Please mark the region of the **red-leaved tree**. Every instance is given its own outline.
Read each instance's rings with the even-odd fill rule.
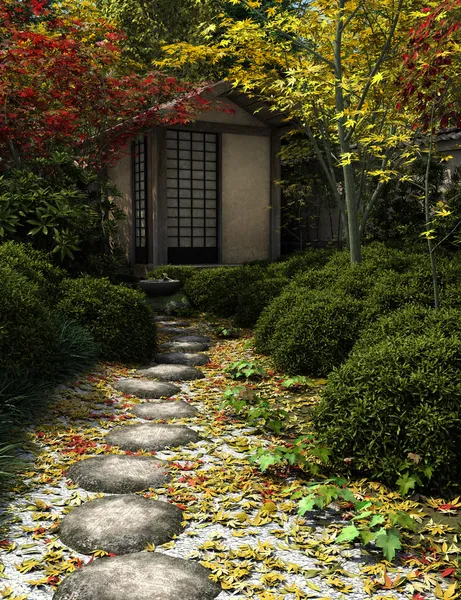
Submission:
[[[142,75],[132,71],[123,59],[121,44],[123,34],[99,16],[77,18],[69,15],[60,5],[48,5],[45,1],[23,0],[19,3],[8,0],[0,0],[0,144],[1,168],[5,169],[62,150],[98,170],[115,162],[124,151],[127,141],[152,124],[175,124],[189,121],[209,104],[193,86],[158,72]]]
[[[450,126],[461,127],[461,99],[460,95],[461,79],[461,0],[445,0],[438,5],[425,8],[416,15],[418,22],[410,31],[408,49],[402,56],[405,69],[402,81],[403,101],[414,108],[416,117],[420,121],[415,124],[427,131],[431,126],[445,128]]]
[[[422,188],[424,202],[426,226],[422,236],[426,237],[431,265],[434,295],[434,307],[439,309],[439,292],[435,250],[460,226],[461,221],[456,222],[450,233],[437,242],[437,231],[440,219],[453,214],[447,208],[441,198],[435,207],[430,201],[431,189],[430,172],[436,149],[436,134],[440,128],[444,129],[450,126],[461,128],[461,0],[445,0],[440,3],[423,9],[415,15],[419,22],[409,32],[408,51],[403,55],[404,73],[402,79],[402,100],[413,116],[414,127],[422,131],[420,154],[427,160],[424,184]]]

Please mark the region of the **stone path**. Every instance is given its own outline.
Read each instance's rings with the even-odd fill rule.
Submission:
[[[163,381],[191,381],[191,380],[204,378],[203,372],[193,367],[184,365],[172,364],[163,364],[140,369],[135,374],[145,377],[154,378]]]
[[[211,600],[220,594],[221,586],[208,578],[211,572],[194,562],[158,553],[141,552],[149,546],[153,548],[173,539],[183,531],[182,509],[172,504],[139,496],[135,492],[162,486],[168,477],[167,464],[152,457],[110,454],[77,462],[68,469],[67,477],[86,490],[113,495],[91,500],[71,510],[59,527],[59,537],[63,543],[82,554],[90,554],[98,550],[110,554],[81,568],[64,579],[54,595],[54,600]],[[114,386],[118,391],[137,396],[142,402],[129,408],[129,412],[144,420],[164,420],[181,419],[196,416],[198,411],[183,400],[168,399],[180,392],[180,387],[170,382],[189,381],[204,378],[203,372],[193,366],[209,363],[209,357],[195,352],[209,347],[212,338],[196,335],[183,335],[188,332],[197,333],[188,323],[157,319],[160,333],[176,337],[167,347],[175,352],[160,353],[155,359],[159,364],[136,370],[136,378],[121,378]],[[106,443],[129,452],[154,451],[183,446],[201,439],[195,431],[183,425],[143,423],[129,424],[112,429],[105,437]]]
[[[220,410],[224,392],[232,383],[225,369],[236,360],[257,360],[246,339],[219,341],[210,349],[210,342],[173,341],[174,335],[164,335],[161,351],[195,354],[208,349],[211,361],[202,368],[207,377],[184,382],[156,381],[121,365],[105,365],[58,390],[47,412],[29,433],[39,452],[30,458],[30,470],[23,473],[21,486],[11,491],[8,530],[0,531],[0,597],[10,600],[241,600],[301,600],[305,598],[335,600],[368,600],[371,596],[385,600],[406,600],[413,596],[412,584],[420,578],[421,564],[385,566],[380,552],[370,547],[365,551],[357,544],[347,548],[336,540],[351,514],[349,509],[310,511],[300,519],[294,493],[307,493],[305,478],[265,476],[253,465],[251,455],[276,443],[276,439]],[[280,391],[283,376],[276,373],[262,383],[259,389],[292,399],[291,393]],[[382,501],[400,511],[403,505],[395,493],[380,492]],[[371,494],[367,482],[354,483],[356,492],[361,498]],[[433,594],[423,589],[426,600],[441,600]],[[389,581],[399,580],[399,589],[389,589]],[[441,582],[444,593],[450,581],[448,577]],[[305,406],[311,406],[311,398],[305,398]]]
[[[220,592],[220,586],[208,579],[208,571],[198,563],[184,560],[159,553],[137,553],[123,556],[100,559],[78,570],[63,581],[54,596],[54,600],[213,600]]]

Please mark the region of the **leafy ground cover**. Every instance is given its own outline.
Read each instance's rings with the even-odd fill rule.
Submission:
[[[319,456],[309,454],[309,416],[325,381],[285,376],[274,371],[269,361],[253,354],[251,340],[240,338],[219,340],[210,353],[212,363],[203,369],[208,377],[183,386],[183,397],[199,408],[199,415],[187,423],[201,434],[202,440],[179,450],[156,452],[157,457],[168,461],[173,476],[164,488],[144,490],[143,496],[173,502],[185,510],[184,517],[188,527],[177,539],[156,549],[171,555],[196,559],[211,570],[224,589],[218,599],[255,597],[262,600],[334,599],[347,596],[452,600],[458,597],[458,535],[460,502],[458,498],[407,498],[377,482],[364,479],[347,481],[315,471]],[[137,399],[116,392],[110,385],[116,378],[133,373],[122,365],[104,364],[96,371],[60,388],[47,416],[28,434],[36,452],[17,486],[11,490],[1,536],[0,595],[8,600],[49,600],[62,577],[104,553],[97,550],[91,558],[68,550],[57,538],[59,522],[71,508],[97,496],[77,489],[65,476],[66,469],[77,460],[103,453],[123,453],[103,443],[105,432],[135,417],[129,411]],[[295,468],[289,463],[295,451],[306,459],[306,464]],[[282,417],[282,427],[271,425],[271,417],[276,421]],[[259,409],[248,422],[247,413]]]

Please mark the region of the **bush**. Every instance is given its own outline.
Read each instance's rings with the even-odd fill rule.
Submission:
[[[449,308],[437,310],[427,307],[412,305],[408,305],[389,314],[382,316],[374,323],[366,327],[361,334],[353,350],[365,349],[385,339],[392,340],[398,337],[408,337],[414,335],[424,335],[426,331],[435,330],[447,337],[452,335],[461,337],[461,331],[460,310]]]
[[[144,294],[121,285],[113,285],[107,278],[99,279],[86,276],[75,280],[68,279],[64,281],[61,287],[62,298],[57,307],[62,314],[76,321],[89,330],[101,348],[103,358],[110,361],[143,362],[151,359],[156,349],[156,329],[153,310],[146,300]]]
[[[172,265],[162,265],[157,267],[151,271],[147,273],[146,278],[149,279],[161,279],[165,272],[170,279],[179,280],[183,286],[188,280],[193,278],[200,270],[195,267],[190,266]]]
[[[348,251],[333,253],[327,264],[321,268],[313,268],[297,274],[279,297],[274,299],[263,311],[256,325],[255,334],[256,348],[259,352],[281,356],[282,350],[277,348],[279,344],[275,338],[276,332],[280,331],[280,321],[286,322],[289,314],[295,305],[307,307],[310,301],[316,302],[317,293],[324,293],[322,304],[322,319],[327,318],[326,305],[329,299],[333,302],[336,297],[360,301],[360,312],[365,317],[353,322],[350,332],[355,331],[357,338],[363,325],[387,312],[409,303],[418,303],[424,306],[430,306],[432,302],[432,282],[427,255],[421,254],[412,255],[396,249],[389,248],[379,243],[373,243],[363,249],[364,261],[362,265],[351,265]],[[341,340],[329,339],[332,346],[336,343],[339,347],[350,347],[350,337],[343,346]],[[312,314],[312,322],[304,322],[304,328],[315,330],[316,320]],[[327,364],[338,365],[340,360],[345,357],[343,351],[335,362],[330,359],[321,372],[324,372]],[[333,323],[329,334],[334,335],[335,328]],[[309,358],[308,369],[312,368],[313,362]],[[449,281],[454,280],[454,266]],[[331,313],[335,319],[336,311],[332,307]],[[286,364],[282,356],[278,364]],[[341,336],[341,326],[337,330]],[[449,290],[453,296],[455,290]],[[301,353],[301,344],[297,343]],[[305,333],[307,340],[310,334]]]
[[[433,471],[431,485],[442,486],[460,482],[461,472],[461,312],[454,309],[436,311],[417,307],[407,307],[384,318],[367,331],[346,362],[331,374],[321,401],[314,414],[314,425],[321,441],[332,449],[334,458],[344,466],[344,459],[352,459],[352,468],[391,484],[404,472],[418,469],[411,457],[420,457],[421,465],[431,467]]]
[[[330,249],[314,249],[310,248],[301,252],[298,252],[277,262],[269,263],[267,269],[269,274],[275,276],[285,276],[290,278],[298,273],[312,268],[319,269],[326,265],[329,260],[336,252]]]
[[[250,283],[246,289],[241,294],[238,300],[234,320],[236,325],[242,327],[250,327],[254,326],[264,308],[275,298],[277,298],[290,281],[286,278],[280,277],[270,277]]]
[[[0,409],[2,417],[15,406],[22,411],[22,404],[31,402],[40,403],[42,399],[39,390],[44,389],[49,393],[55,384],[64,381],[78,372],[90,366],[96,361],[98,350],[90,334],[77,324],[68,320],[63,320],[53,313],[43,300],[38,285],[4,265],[0,270],[0,277],[3,285],[0,289]]]
[[[54,300],[60,283],[65,276],[65,272],[61,269],[55,266],[47,253],[34,248],[29,244],[22,244],[11,241],[0,245],[0,265],[9,267],[29,280],[37,285],[43,299],[46,301]]]
[[[89,272],[96,274],[107,268],[112,275],[121,267],[121,255],[116,244],[119,221],[126,217],[115,202],[119,193],[113,185],[102,182],[94,171],[79,166],[66,154],[55,152],[51,157],[30,161],[20,169],[6,169],[0,177],[0,195],[4,201],[0,218],[0,231],[2,239],[29,241],[37,248],[44,249],[73,272]]]
[[[29,372],[31,377],[53,377],[54,367],[50,358],[58,353],[58,329],[43,299],[42,294],[38,285],[15,271],[11,267],[3,266],[0,269],[0,276],[2,283],[0,290],[0,371],[11,372],[15,371]]]
[[[354,344],[363,325],[363,304],[350,296],[336,292],[303,290],[295,296],[285,296],[284,300],[289,302],[278,305],[285,309],[276,322],[272,322],[273,332],[270,342],[271,353],[277,368],[291,374],[325,375],[335,366],[339,365],[347,356]],[[258,349],[261,345],[258,328],[256,339]]]
[[[264,277],[265,271],[260,265],[245,265],[238,267],[223,267],[198,270],[196,275],[187,281],[184,290],[194,307],[202,311],[209,312],[221,317],[232,317],[236,312],[241,297],[250,285]]]

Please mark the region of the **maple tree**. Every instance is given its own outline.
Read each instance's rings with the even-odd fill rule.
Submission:
[[[404,106],[412,108],[422,133],[419,151],[421,155],[425,154],[426,168],[424,183],[420,188],[423,193],[426,223],[423,235],[426,239],[430,258],[433,283],[435,308],[439,308],[439,296],[437,270],[435,252],[438,246],[457,229],[461,222],[457,222],[452,230],[443,240],[435,243],[436,237],[437,221],[451,215],[441,197],[434,207],[430,201],[430,167],[436,153],[435,135],[438,129],[450,126],[461,127],[460,81],[461,63],[459,59],[459,51],[461,47],[461,0],[445,0],[441,3],[432,3],[415,14],[417,21],[409,33],[409,47],[403,55],[405,70],[401,77],[402,87],[402,102]]]
[[[407,108],[396,110],[397,99],[400,89],[401,56],[408,41],[408,32],[415,19],[414,14],[421,3],[408,0],[365,1],[361,0],[338,0],[333,3],[326,0],[302,1],[285,8],[282,2],[274,1],[269,7],[256,0],[232,0],[231,4],[247,9],[247,18],[241,21],[223,14],[218,22],[211,23],[205,33],[209,37],[202,45],[176,44],[165,47],[166,57],[156,64],[180,67],[189,62],[209,61],[216,63],[227,59],[230,65],[227,78],[247,93],[269,103],[273,108],[286,114],[288,126],[306,134],[321,165],[332,194],[347,220],[346,232],[353,262],[361,262],[360,242],[371,209],[380,198],[385,183],[400,176],[402,169],[414,159],[412,144],[418,132],[412,128],[413,116]]]
[[[183,123],[191,120],[198,110],[203,110],[208,104],[192,85],[158,72],[139,74],[130,69],[130,65],[124,58],[121,47],[124,34],[105,20],[91,4],[86,12],[65,2],[49,4],[43,1],[27,0],[19,6],[9,0],[0,0],[1,25],[0,32],[0,98],[2,109],[0,116],[0,151],[5,158],[2,162],[3,169],[13,165],[17,167],[34,158],[48,156],[56,150],[64,150],[82,162],[92,166],[98,170],[117,161],[129,140],[151,124]]]

